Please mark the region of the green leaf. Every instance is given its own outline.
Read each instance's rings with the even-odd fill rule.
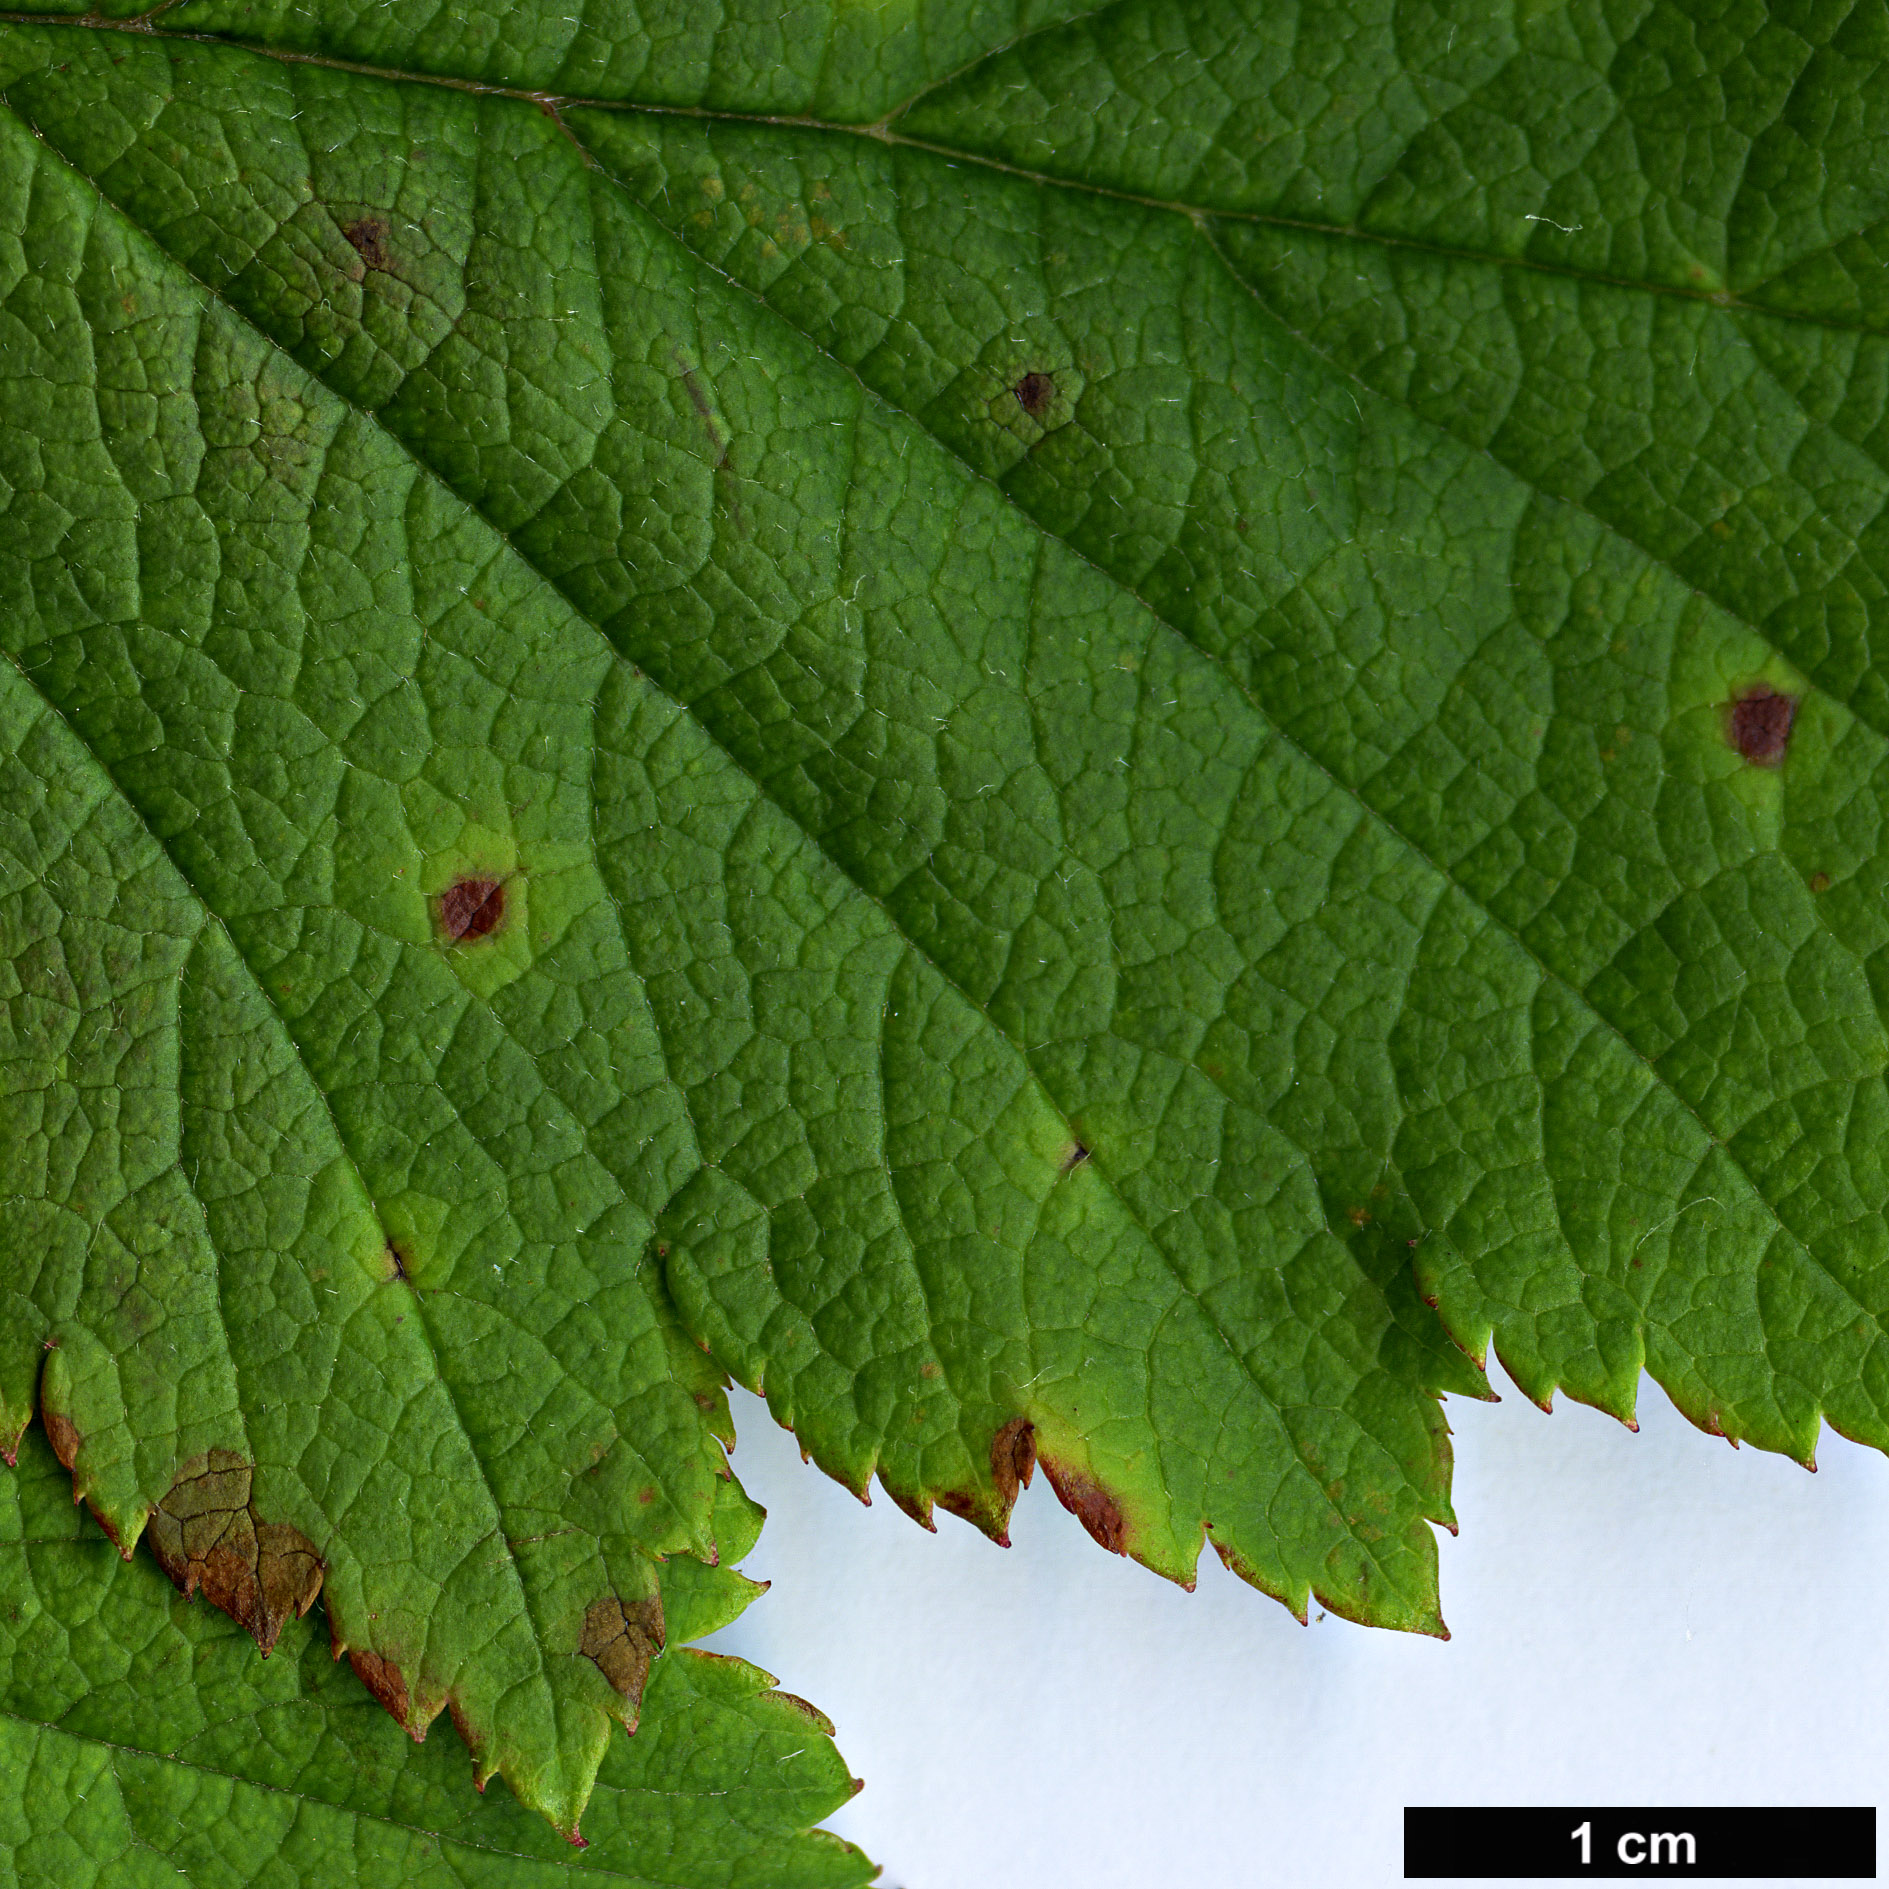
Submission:
[[[643,1213],[685,1321],[838,1474],[926,1514],[940,1500],[996,1531],[1036,1457],[1103,1542],[1189,1580],[1209,1521],[1224,1555],[1289,1600],[1437,1631],[1431,1517],[1448,1519],[1442,1416],[1414,1378],[1474,1382],[1416,1297],[1396,1232],[1340,1240],[1309,1168],[1259,1106],[1284,1071],[1243,1071],[1239,1036],[1273,1004],[1315,1002],[1339,935],[1363,922],[1393,950],[1431,893],[1421,867],[1276,740],[1223,674],[800,339],[685,257],[532,106],[85,30],[15,43],[21,209],[68,236],[35,265],[35,297],[58,289],[13,397],[72,386],[74,410],[28,423],[72,447],[17,470],[122,587],[93,601],[20,585],[11,642],[21,669],[222,928],[319,1096],[407,1275],[364,1261],[392,1319],[417,1289],[441,1377],[482,1465],[487,1383],[534,1409],[541,1369],[494,1373],[477,1347],[520,1287],[459,1226],[513,1213],[507,1168],[566,1139],[568,1176],[527,1196],[584,1259],[646,1285]],[[307,1501],[297,1445],[266,1430],[267,1378],[234,1356],[261,1516],[286,1518],[339,1568],[370,1508],[341,1519]],[[307,373],[257,337],[280,323],[183,236],[241,229],[256,281],[301,280],[317,256],[343,295],[425,246],[389,300],[293,302]],[[562,1558],[621,1513],[551,1460],[513,1497]],[[121,186],[154,155],[227,148],[191,115],[230,102],[235,151],[162,213]],[[445,942],[429,901],[464,874],[503,877],[521,912],[488,940]],[[596,1600],[627,1585],[586,1565],[531,1619],[558,1672]],[[1322,857],[1279,909],[1247,868],[1217,884],[1225,845]],[[415,1634],[331,1579],[341,1636],[398,1659]],[[687,1546],[688,1487],[640,1516],[660,1552]],[[1191,1069],[1189,1001],[1239,1010]],[[127,378],[178,397],[161,420],[97,395]],[[476,1603],[446,1643],[483,1671]],[[544,1737],[526,1725],[497,1742],[523,1773]],[[566,1047],[586,1009],[615,1024],[613,1040]],[[168,421],[180,441],[159,460],[134,442]],[[138,1491],[155,1501],[193,1434]],[[331,1307],[315,1303],[309,1343],[332,1344]]]
[[[63,1232],[0,1375],[18,1424],[49,1337],[44,1397],[93,1502],[126,1538],[184,1465],[219,1449],[254,1465],[257,1517],[297,1529],[324,1559],[338,1633],[401,1668],[413,1700],[469,1699],[473,1739],[565,1815],[613,1705],[574,1653],[590,1606],[647,1592],[649,1556],[708,1551],[714,1393],[677,1328],[767,1399],[821,1466],[926,1518],[939,1502],[996,1533],[1036,1460],[1101,1542],[1189,1580],[1203,1542],[1287,1604],[1439,1632],[1432,1523],[1450,1521],[1440,1390],[1473,1394],[1489,1336],[1523,1389],[1630,1413],[1642,1365],[1702,1424],[1808,1458],[1822,1420],[1885,1443],[1882,905],[1878,402],[1880,20],[1778,8],[1428,12],[1119,3],[1074,20],[954,7],[641,11],[185,3],[130,31],[9,25],[1,41],[0,630],[15,660],[19,937],[62,941],[71,1045],[20,1022],[16,1194]],[[455,1449],[434,1527],[509,1546],[507,1631],[406,1550],[393,1410],[413,1390],[414,1449]],[[173,1324],[143,1352],[122,1281],[145,1268]],[[150,1097],[101,1138],[77,1096]],[[345,1304],[309,1283],[339,1245],[354,1253]],[[359,1421],[336,1359],[388,1402]],[[285,1412],[270,1384],[290,1356],[309,1389]],[[458,930],[502,882],[501,927]],[[376,1641],[375,1574],[404,1610]]]
[[[672,1652],[653,1668],[637,1737],[612,1742],[586,1815],[587,1843],[577,1852],[499,1787],[480,1799],[449,1744],[411,1742],[365,1694],[305,1622],[290,1623],[267,1664],[237,1629],[201,1607],[184,1605],[143,1556],[127,1565],[69,1499],[59,1467],[37,1433],[29,1433],[17,1474],[0,1487],[0,1742],[6,1782],[0,1793],[0,1847],[22,1882],[69,1885],[401,1883],[526,1889],[574,1881],[684,1889],[856,1889],[875,1873],[854,1848],[806,1828],[855,1791],[820,1716],[743,1662],[701,1652]],[[671,1625],[679,1637],[711,1631],[747,1600],[740,1578],[679,1560],[663,1578]],[[748,1544],[759,1517],[731,1492],[722,1518],[735,1545]]]

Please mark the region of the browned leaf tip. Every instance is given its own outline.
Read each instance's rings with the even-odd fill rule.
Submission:
[[[75,1426],[64,1414],[42,1407],[41,1416],[46,1433],[57,1458],[68,1471],[72,1471],[75,1466],[81,1440]]]
[[[579,1650],[596,1664],[615,1691],[635,1703],[641,1699],[650,1664],[664,1644],[665,1627],[659,1594],[626,1603],[613,1595],[595,1603],[587,1611]]]
[[[1025,374],[1014,386],[1013,391],[1021,407],[1031,418],[1040,420],[1048,411],[1054,398],[1055,390],[1054,381],[1049,374],[1039,371],[1032,371]]]
[[[446,1703],[451,1722],[463,1742],[475,1759],[474,1772],[475,1789],[483,1796],[490,1774],[483,1761],[485,1741],[477,1726],[472,1722],[458,1694],[449,1694]],[[416,1738],[416,1742],[423,1742],[424,1734],[423,1730]]]
[[[389,229],[385,219],[370,214],[344,226],[342,233],[356,251],[365,269],[386,270],[391,260],[388,244]]]
[[[1020,1489],[1029,1487],[1036,1465],[1034,1425],[1026,1418],[1018,1417],[1010,1420],[995,1433],[990,1447],[990,1464],[993,1479],[1007,1511],[1016,1501]]]
[[[1062,1504],[1079,1519],[1097,1543],[1110,1552],[1120,1554],[1127,1553],[1127,1532],[1125,1519],[1117,1503],[1107,1490],[1083,1472],[1062,1466],[1046,1456],[1039,1459],[1045,1474]]]
[[[498,927],[505,913],[505,888],[500,881],[487,877],[473,877],[458,880],[442,894],[439,903],[439,918],[442,931],[454,942],[470,942],[486,937]]]
[[[1779,693],[1760,683],[1731,703],[1727,731],[1731,744],[1747,762],[1761,766],[1778,766],[1786,757],[1798,704],[1795,697]]]
[[[265,1656],[271,1651],[285,1622],[305,1614],[319,1593],[325,1568],[312,1543],[293,1526],[260,1521],[251,1503],[253,1469],[240,1455],[219,1448],[187,1465],[149,1521],[148,1534],[160,1564],[187,1597],[200,1591],[252,1634]]]
[[[921,1498],[881,1483],[897,1508],[910,1519],[929,1532],[936,1533],[936,1526]],[[941,1492],[937,1499],[949,1511],[955,1513],[968,1513],[967,1507],[958,1506],[969,1502],[962,1496],[955,1497]]]
[[[366,1688],[403,1728],[408,1729],[417,1742],[424,1738],[424,1727],[414,1728],[410,1721],[410,1697],[404,1674],[395,1662],[372,1650],[350,1649],[348,1655],[351,1666]]]
[[[777,1689],[772,1689],[766,1694],[766,1698],[792,1711],[825,1736],[833,1736],[836,1728],[828,1716],[802,1697]]]
[[[56,1456],[73,1477],[75,1503],[84,1501],[87,1493],[78,1476],[76,1462],[83,1440],[70,1419],[62,1413],[41,1407],[41,1419]],[[110,1515],[94,1507],[93,1517],[112,1544],[126,1559],[131,1558]],[[15,1457],[8,1456],[9,1467],[15,1463]]]

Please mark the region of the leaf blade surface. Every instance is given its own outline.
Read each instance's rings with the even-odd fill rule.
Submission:
[[[878,612],[890,624],[902,606],[923,612],[926,657],[949,658],[943,706],[967,699],[952,738],[926,766],[917,816],[890,830],[896,853],[886,856],[884,821],[860,824],[852,756],[842,749],[783,766],[751,739],[752,715],[741,702],[742,677],[776,636],[782,577],[778,561],[752,547],[754,537],[784,529],[792,517],[765,478],[747,481],[730,507],[728,559],[740,584],[710,569],[696,590],[656,604],[673,615],[677,639],[713,599],[722,647],[690,656],[685,645],[655,668],[675,694],[710,697],[711,709],[695,706],[694,722],[716,735],[716,746],[704,746],[679,724],[671,742],[690,744],[689,805],[678,809],[669,826],[713,802],[703,782],[730,764],[769,793],[758,815],[769,835],[763,854],[801,848],[808,883],[847,906],[881,955],[872,992],[844,1034],[875,1080],[879,1061],[900,1061],[901,1112],[912,1125],[908,1148],[890,1149],[890,1133],[905,1122],[881,1123],[871,1090],[830,1151],[796,1127],[786,1154],[755,1127],[785,1117],[755,1104],[765,1070],[729,1067],[742,1052],[746,1023],[736,1018],[733,1034],[711,1026],[696,1041],[687,985],[659,983],[696,952],[676,931],[676,905],[658,908],[668,933],[654,940],[640,965],[652,993],[666,988],[668,1052],[704,1064],[690,1088],[690,1110],[723,1139],[740,1138],[724,1152],[716,1141],[719,1181],[704,1181],[673,1210],[700,1227],[704,1187],[722,1196],[709,1202],[709,1221],[754,1217],[740,1195],[768,1204],[781,1230],[767,1267],[777,1277],[794,1269],[787,1296],[739,1307],[753,1327],[783,1321],[783,1346],[769,1377],[778,1412],[792,1416],[822,1461],[861,1484],[876,1466],[888,1487],[920,1510],[936,1491],[998,1527],[1016,1478],[990,1457],[993,1440],[1020,1416],[1034,1425],[1061,1487],[1111,1546],[1126,1546],[1180,1576],[1190,1572],[1205,1523],[1217,1521],[1226,1551],[1299,1606],[1313,1590],[1347,1609],[1434,1628],[1433,1550],[1423,1516],[1443,1513],[1441,1424],[1435,1406],[1380,1361],[1379,1351],[1426,1346],[1440,1369],[1469,1378],[1425,1329],[1425,1316],[1405,1285],[1401,1314],[1390,1313],[1373,1281],[1318,1224],[1318,1209],[1301,1198],[1281,1210],[1302,1223],[1303,1266],[1292,1279],[1242,1281],[1188,1221],[1183,1187],[1161,1179],[1152,1149],[1134,1157],[1142,1199],[1125,1198],[1098,1158],[1071,1159],[1079,1142],[1017,1042],[1055,993],[1029,966],[1008,996],[992,988],[1011,946],[975,916],[983,890],[920,876],[907,897],[896,897],[901,858],[920,859],[928,822],[956,821],[964,836],[940,870],[983,876],[992,850],[984,829],[1031,841],[1030,872],[995,890],[1020,919],[1031,897],[1051,898],[1054,860],[1064,858],[1076,884],[1043,932],[1088,931],[1090,958],[1103,946],[1099,874],[1112,869],[1128,890],[1135,868],[1119,856],[1133,825],[1171,823],[1191,881],[1211,885],[1214,830],[1235,816],[1260,729],[1230,702],[1222,683],[1056,548],[1032,553],[1007,508],[928,450],[923,486],[899,505],[895,485],[882,516],[868,503],[851,558],[885,549],[896,590]],[[647,462],[666,444],[665,462],[710,493],[727,444],[714,413],[700,410],[701,372],[666,336],[656,344],[669,408],[630,447]],[[553,201],[588,181],[539,114],[506,106],[427,101],[427,110],[503,112],[486,133],[512,161],[485,165],[473,181],[447,180],[446,190],[506,189],[536,166],[564,166],[552,182],[534,184]],[[937,1381],[961,1361],[907,1351],[902,1367],[887,1371],[844,1324],[897,1319],[922,1342],[926,1320],[967,1294],[990,1300],[962,1330],[985,1354],[962,1360],[965,1389]],[[911,448],[886,419],[808,356],[808,393],[793,386],[795,424],[822,412],[852,429],[850,448],[891,474]],[[1209,1400],[1238,1413],[1220,1461],[1201,1463],[1189,1450],[1163,1465],[1161,1429],[1144,1415],[1151,1381],[1183,1410],[1198,1400],[1195,1385],[1204,1369],[1215,1388]],[[493,494],[514,458],[449,444],[444,457],[536,560],[547,560],[556,544],[542,521],[519,522],[523,493]],[[1003,671],[1029,654],[1035,642],[1046,687],[1057,695],[1054,765],[1071,772],[1066,788],[1041,761],[1027,757],[1007,798],[980,808],[1035,742],[1027,710]],[[639,314],[646,322],[655,289],[670,285],[664,313],[685,310],[667,251],[603,200],[595,205],[599,229],[645,270]],[[1117,1254],[1117,1285],[1125,1323],[1105,1376],[1082,1341],[1094,1265]],[[989,661],[951,645],[933,590],[974,595],[980,585],[1001,612]],[[821,1282],[822,1251],[873,1251],[890,1237],[893,1249],[881,1277],[856,1281],[835,1316],[836,1335],[824,1336],[810,1322],[832,1293]],[[1292,1291],[1315,1324],[1312,1354],[1288,1335],[1282,1379],[1253,1347],[1253,1335],[1283,1316]],[[400,425],[415,440],[426,438],[439,409],[429,389],[448,385],[440,370],[406,377],[381,412],[407,402]],[[1055,833],[1065,822],[1056,800],[1063,794],[1086,798],[1111,825],[1096,856],[1085,860]],[[868,687],[933,740],[940,717],[924,700],[913,701],[899,663],[880,663]],[[1354,1510],[1343,1497],[1343,1477],[1354,1458],[1393,1490],[1388,1524],[1374,1500]],[[1129,741],[1148,748],[1151,791],[1111,783]],[[822,1401],[791,1390],[794,1343],[832,1383]],[[1153,688],[1163,710],[1177,710],[1172,730],[1133,731],[1134,703]],[[1234,1328],[1202,1306],[1203,1265],[1220,1267]],[[510,268],[495,253],[478,284],[529,294],[522,264]],[[926,903],[939,899],[973,920],[966,937],[922,920]],[[963,1258],[994,1240],[1001,1262],[993,1289],[978,1280]],[[1166,781],[1196,775],[1208,763],[1201,811],[1168,794]],[[568,442],[585,423],[575,397],[548,421]],[[554,278],[566,319],[585,306],[586,284]],[[1164,1247],[1148,1230],[1148,1217],[1173,1219],[1178,1205],[1183,1230]],[[779,823],[782,812],[803,827],[826,828],[815,854]],[[611,355],[634,360],[631,343],[649,353],[649,337],[618,332],[608,343]],[[764,377],[725,392],[747,402],[774,400]],[[956,558],[935,535],[954,511],[963,514]],[[870,1150],[883,1137],[888,1150],[855,1185],[860,1141]],[[935,542],[919,564],[894,547],[914,532]],[[1105,720],[1089,713],[1097,668],[1112,697]],[[1021,1303],[1032,1265],[1045,1282],[1043,1310]],[[779,916],[791,956],[808,918],[788,911]],[[532,464],[555,463],[549,439],[531,436]],[[1172,1348],[1151,1368],[1149,1342],[1165,1326]],[[672,503],[660,528],[672,543],[686,517]],[[915,1167],[917,1192],[897,1193],[894,1169]],[[853,688],[842,649],[840,664],[821,686]],[[1216,1158],[1205,1148],[1192,1157],[1192,1170],[1209,1178]],[[125,121],[100,112],[87,120],[116,137]],[[1099,634],[1109,657],[1099,665],[1079,652]],[[1063,1332],[1047,1356],[1032,1355],[1044,1330]],[[928,1145],[935,1121],[954,1123],[943,1147]],[[840,1184],[818,1185],[822,1173],[798,1164],[824,1160]],[[1052,851],[1031,836],[1031,824],[1050,822]],[[902,1222],[918,1214],[917,1258],[906,1258],[912,1237]],[[1204,1093],[1187,1104],[1196,1114],[1205,1101],[1210,1133],[1215,1104]],[[759,913],[754,892],[736,883],[732,892]],[[802,500],[809,486],[802,474],[784,492]],[[741,605],[744,588],[768,605],[759,611]],[[1158,929],[1187,921],[1149,911]],[[1115,969],[1104,961],[1086,976],[1113,979]],[[1273,1508],[1293,1511],[1283,1526],[1265,1518]],[[790,1027],[804,1033],[808,1014],[796,1007]],[[605,271],[601,281],[621,296],[620,275]],[[1183,1491],[1171,1515],[1167,1476]],[[1052,560],[1040,583],[1033,572],[1039,554]],[[793,988],[766,963],[774,991]],[[1193,1130],[1184,1122],[1169,1137],[1180,1145]],[[642,867],[644,896],[661,885]],[[625,909],[635,903],[628,881],[618,891]],[[653,743],[665,732],[654,727],[634,740]],[[1346,828],[1354,817],[1337,808],[1330,817]],[[900,1025],[893,1037],[879,1041],[887,1019]],[[733,409],[744,432],[754,433],[746,412]],[[738,1113],[728,1115],[729,1095],[745,1097]],[[615,801],[633,792],[627,782],[611,789]],[[758,670],[749,688],[774,688]],[[646,667],[660,657],[638,645]],[[730,789],[752,802],[751,786]],[[1044,631],[1029,620],[1040,607]],[[594,588],[584,601],[600,609]]]
[[[1754,20],[1660,100],[1628,83],[1684,16],[1655,9],[1605,84],[1547,86],[1571,12],[1421,63],[1367,31],[1345,55],[1396,72],[1380,117],[1290,151],[1294,171],[1241,171],[1263,96],[1312,76],[1234,9],[1117,9],[1019,41],[874,134],[534,105],[172,42],[103,65],[80,32],[56,77],[23,55],[10,104],[190,273],[436,475],[602,632],[597,861],[697,1151],[668,1169],[656,1239],[687,1323],[838,1475],[1002,1526],[1024,1421],[1098,1537],[1184,1574],[1201,1538],[1287,1600],[1435,1627],[1427,1519],[1447,1519],[1446,1449],[1429,1389],[1473,1386],[1409,1291],[1408,1256],[1464,1344],[1495,1342],[1532,1396],[1562,1388],[1628,1415],[1642,1361],[1700,1422],[1807,1456],[1821,1420],[1883,1440],[1867,1132],[1886,1056],[1863,901],[1826,900],[1834,838],[1874,803],[1866,631],[1813,648],[1855,574],[1880,475],[1823,379],[1724,375],[1737,334],[1805,332],[1705,297],[1797,298],[1826,250],[1857,257],[1877,209],[1852,161],[1875,70],[1859,43],[1795,49]],[[1584,408],[1559,461],[1554,371],[1594,329],[1697,449],[1665,466],[1629,402]],[[1798,461],[1714,542],[1698,484],[1756,413],[1762,458]],[[1727,745],[1728,704],[1756,685],[1798,702],[1786,766],[1750,768]],[[1653,135],[1704,84],[1744,113],[1701,167]],[[1784,253],[1807,200],[1790,138],[1818,138],[1836,174],[1815,247]],[[1476,194],[1508,139],[1560,152],[1555,176]],[[1853,103],[1820,130],[1805,97],[1848,58]],[[432,73],[528,86],[538,68],[440,58]],[[1084,137],[1045,136],[1031,106],[1087,97]],[[324,54],[358,54],[344,8],[297,28]],[[1689,420],[1675,336],[1721,377]],[[1206,136],[1201,98],[1266,79]],[[1632,190],[1609,167],[1630,135],[1651,152]],[[865,119],[865,91],[821,106]]]

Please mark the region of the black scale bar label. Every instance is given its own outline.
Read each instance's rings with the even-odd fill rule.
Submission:
[[[1403,1869],[1406,1878],[1612,1879],[1681,1876],[1787,1880],[1802,1878],[1876,1878],[1876,1811],[1872,1808],[1689,1808],[1630,1809],[1406,1808]]]

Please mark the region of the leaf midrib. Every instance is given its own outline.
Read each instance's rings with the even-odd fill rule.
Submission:
[[[420,85],[529,103],[550,117],[592,163],[588,148],[570,130],[562,114],[572,109],[685,119],[741,127],[773,127],[862,139],[979,167],[1026,182],[1183,216],[1199,226],[1212,221],[1243,223],[1409,251],[1444,261],[1468,262],[1742,312],[1829,331],[1883,336],[1889,331],[1882,323],[1770,306],[1733,291],[1692,288],[1541,259],[1266,211],[1229,209],[1031,169],[985,153],[902,133],[894,122],[943,86],[1021,42],[1007,41],[915,93],[877,120],[862,124],[799,114],[746,113],[719,107],[673,105],[563,93],[350,60],[336,55],[280,48],[234,35],[162,27],[154,21],[181,0],[166,0],[148,13],[125,21],[0,10],[0,25],[122,33],[153,40],[226,48],[290,65],[305,65],[400,84]]]

